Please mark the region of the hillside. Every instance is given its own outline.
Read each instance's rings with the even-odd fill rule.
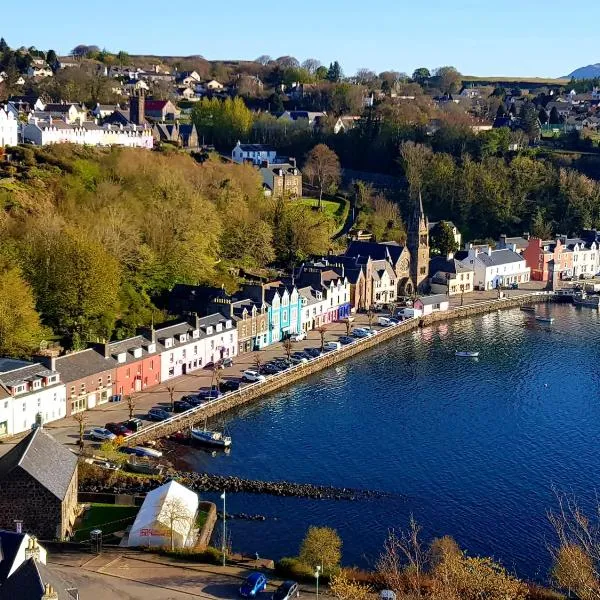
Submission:
[[[591,79],[595,78],[600,77],[600,62],[595,64],[591,64],[587,66],[578,68],[568,75],[569,78],[580,79]]]

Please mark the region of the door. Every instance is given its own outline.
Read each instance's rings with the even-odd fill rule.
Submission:
[[[187,364],[185,363],[183,363],[182,368],[182,375],[186,375],[187,373]]]

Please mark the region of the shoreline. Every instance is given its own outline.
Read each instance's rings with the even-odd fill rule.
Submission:
[[[408,332],[442,322],[460,319],[501,310],[517,308],[525,304],[540,304],[554,301],[554,294],[542,291],[506,298],[490,300],[452,308],[447,311],[433,313],[425,316],[404,321],[394,326],[380,329],[375,336],[361,339],[340,349],[321,356],[307,363],[299,364],[289,370],[268,378],[265,382],[248,385],[237,391],[199,407],[188,413],[180,413],[167,420],[153,424],[126,439],[127,446],[166,437],[203,421],[263,397],[365,351]]]

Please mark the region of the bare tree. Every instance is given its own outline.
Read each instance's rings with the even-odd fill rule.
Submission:
[[[372,596],[372,589],[368,586],[349,579],[345,572],[342,571],[338,574],[331,577],[329,588],[331,595],[339,600],[369,600]]]
[[[375,316],[375,312],[371,309],[369,308],[366,313],[366,314],[368,321],[369,327],[372,327],[372,324]]]
[[[182,525],[188,529],[190,529],[193,525],[195,516],[180,498],[172,498],[164,502],[161,512],[161,515],[167,520],[170,537],[170,543],[171,551],[173,551],[175,547],[175,532],[178,525]]]
[[[129,417],[130,421],[134,416],[134,413],[136,408],[137,398],[135,395],[131,394],[129,395],[128,395],[126,399],[129,412]]]
[[[314,74],[321,65],[321,63],[319,60],[312,58],[308,58],[301,64],[302,68],[309,72],[311,75],[315,75]]]
[[[320,335],[321,341],[321,350],[323,353],[325,341],[325,335],[328,330],[324,325],[323,325],[318,328],[317,327],[317,331]]]
[[[219,387],[222,377],[219,366],[218,364],[215,364],[212,369],[211,390],[215,384],[218,388]]]
[[[291,355],[293,348],[293,343],[291,339],[287,338],[282,342],[282,346],[287,357],[289,361],[291,356]]]
[[[304,168],[304,172],[314,186],[315,182],[319,189],[319,201],[318,206],[320,211],[322,208],[322,198],[324,190],[333,191],[339,183],[341,175],[340,162],[336,153],[324,144],[317,144],[309,153]]]
[[[262,359],[259,353],[257,351],[254,355],[253,360],[254,366],[255,364],[256,371],[259,371],[263,363],[262,364]]]
[[[267,55],[261,55],[255,59],[255,63],[256,62],[264,66],[268,65],[272,60],[271,56]]]
[[[174,400],[175,386],[171,385],[166,388],[169,394],[171,407],[171,410],[174,410]]]
[[[417,144],[411,141],[402,142],[400,149],[401,158],[407,180],[408,180],[411,196],[415,199],[421,191],[425,172],[432,156],[432,150],[421,144]]]
[[[83,451],[84,445],[84,441],[83,439],[85,431],[85,428],[87,424],[87,417],[84,411],[76,413],[73,417],[76,422],[77,422],[78,426],[78,445],[81,453]]]
[[[346,332],[346,336],[348,336],[350,335],[351,327],[351,323],[350,318],[346,318],[344,322],[345,322]]]

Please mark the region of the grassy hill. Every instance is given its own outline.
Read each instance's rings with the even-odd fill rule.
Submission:
[[[496,84],[501,85],[507,84],[511,85],[527,87],[538,87],[551,85],[554,86],[561,86],[568,85],[571,79],[567,78],[551,78],[529,77],[510,77],[502,76],[494,77],[468,76],[464,75],[462,80],[466,83],[476,83],[482,85],[488,84],[492,85]]]

